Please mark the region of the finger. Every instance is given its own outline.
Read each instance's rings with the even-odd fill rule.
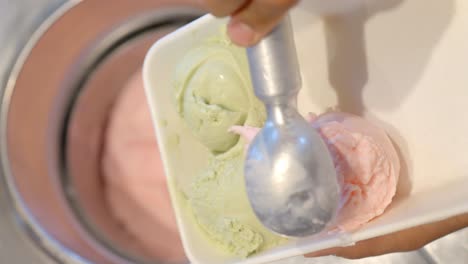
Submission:
[[[376,256],[384,254],[394,249],[395,245],[395,241],[388,237],[384,236],[380,237],[374,238],[368,240],[357,242],[354,246],[344,247],[339,247],[327,249],[312,253],[305,256],[307,257],[316,257],[333,255],[349,259],[358,259],[366,257]]]
[[[306,257],[316,257],[332,255],[350,259],[357,259],[374,256],[377,256],[389,253],[398,252],[404,252],[416,250],[439,238],[468,226],[468,214],[464,214],[440,221],[411,228],[387,235],[373,238],[356,243],[356,245],[348,247],[340,247],[327,249],[320,251],[307,254]]]
[[[299,0],[254,0],[236,13],[232,15],[232,19],[228,26],[228,33],[234,43],[243,46],[250,46],[255,44],[275,27],[284,16],[290,8],[294,6]]]
[[[359,259],[368,257],[379,256],[385,254],[397,252],[406,252],[416,250],[422,247],[428,243],[442,236],[440,232],[436,231],[430,230],[432,226],[420,226],[408,229],[387,235],[373,238],[356,243],[354,246],[346,247],[338,247],[324,250],[305,255],[308,257],[315,257],[333,255],[349,259]]]
[[[336,253],[340,251],[341,248],[339,247],[333,247],[335,248],[330,248],[314,252],[306,254],[305,257],[310,258],[320,257],[325,256],[336,256]]]
[[[221,0],[223,1],[217,0],[199,0],[200,4],[208,11],[214,15],[218,17],[223,17],[228,16],[236,12],[241,9],[251,1],[252,0]]]

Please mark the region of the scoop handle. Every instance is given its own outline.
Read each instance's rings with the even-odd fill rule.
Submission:
[[[301,86],[301,79],[297,54],[290,17],[287,14],[280,24],[268,35],[256,45],[247,49],[247,53],[252,81],[255,93],[258,98],[266,104],[289,104],[292,99],[296,99]]]

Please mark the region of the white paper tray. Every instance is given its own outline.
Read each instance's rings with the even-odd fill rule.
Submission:
[[[149,99],[155,127],[170,188],[171,195],[186,252],[192,263],[212,264],[227,263],[264,263],[330,247],[339,246],[442,219],[468,211],[468,26],[468,2],[461,0],[437,0],[385,1],[370,1],[365,9],[321,20],[301,5],[292,12],[293,21],[304,86],[299,97],[299,109],[304,114],[311,111],[320,112],[338,104],[343,110],[360,114],[385,128],[396,145],[403,161],[397,197],[385,214],[349,236],[312,238],[293,241],[287,245],[243,260],[230,257],[217,250],[195,224],[190,214],[186,211],[178,190],[186,188],[205,165],[208,153],[193,137],[178,115],[172,101],[172,79],[175,66],[188,50],[210,37],[219,33],[220,26],[227,21],[207,15],[157,42],[148,53],[144,67],[145,88]],[[174,143],[176,138],[180,141],[177,148]]]

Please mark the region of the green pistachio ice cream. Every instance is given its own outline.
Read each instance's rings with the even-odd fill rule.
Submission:
[[[250,206],[247,196],[244,184],[243,171],[243,148],[236,147],[221,157],[211,158],[209,166],[196,180],[191,191],[187,196],[191,209],[195,216],[200,226],[208,235],[213,240],[226,250],[238,256],[244,257],[279,244],[283,240],[266,229],[265,229],[255,216]]]
[[[224,37],[209,40],[203,44],[194,48],[186,54],[176,69],[175,82],[175,96],[177,110],[195,136],[212,154],[207,168],[194,181],[191,190],[185,193],[189,207],[202,230],[206,233],[211,240],[230,253],[244,257],[279,244],[284,240],[273,234],[263,227],[256,217],[249,204],[244,183],[243,169],[244,155],[244,142],[236,135],[228,132],[229,128],[235,125],[245,125],[261,127],[265,120],[265,109],[255,96],[252,89],[245,50],[234,45]]]
[[[239,136],[227,132],[231,126],[244,124],[259,125],[263,123],[265,113],[262,105],[253,94],[250,82],[245,50],[234,46],[226,40],[219,39],[210,41],[190,51],[183,59],[176,71],[175,82],[176,103],[178,111],[199,141],[214,153],[222,153],[227,151],[238,142]]]

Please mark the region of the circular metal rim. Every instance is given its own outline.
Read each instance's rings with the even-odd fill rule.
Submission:
[[[0,159],[2,178],[1,180],[5,183],[7,196],[9,204],[14,210],[15,219],[22,229],[20,233],[27,238],[36,246],[40,249],[42,253],[59,263],[88,264],[93,264],[91,261],[79,255],[69,248],[62,244],[45,230],[35,218],[23,199],[19,194],[18,189],[14,181],[13,174],[8,153],[8,143],[7,139],[8,117],[12,96],[19,76],[23,67],[27,61],[34,48],[40,41],[42,37],[55,23],[72,9],[82,2],[82,0],[71,0],[64,3],[47,17],[33,33],[22,49],[14,63],[8,76],[4,90],[0,96],[0,100],[1,104],[0,109]]]
[[[22,69],[33,49],[50,27],[71,9],[81,2],[81,0],[73,0],[63,4],[48,17],[34,32],[31,37],[22,50],[13,66],[9,76],[1,99],[0,118],[0,152],[2,169],[3,175],[2,179],[5,183],[10,203],[13,207],[17,219],[25,231],[23,234],[28,236],[41,250],[44,254],[52,258],[57,262],[69,262],[79,264],[92,264],[90,261],[76,254],[71,250],[60,243],[56,239],[49,235],[45,229],[37,222],[18,193],[18,190],[15,185],[10,165],[10,160],[8,156],[7,137],[8,111],[10,107],[11,98],[16,84],[16,81]]]
[[[129,40],[140,37],[149,32],[158,30],[159,28],[164,29],[182,26],[186,21],[175,22],[160,20],[161,24],[149,23],[150,21],[157,22],[150,14],[147,18],[143,17],[139,21],[135,21],[136,26],[124,25],[125,30],[118,27],[115,30],[115,35],[111,34],[107,37],[99,42],[93,52],[85,60],[84,70],[79,70],[80,74],[72,86],[76,87],[71,98],[67,99],[71,102],[65,104],[69,107],[64,116],[64,121],[60,122],[62,126],[59,130],[61,143],[59,149],[60,165],[60,183],[64,191],[64,196],[72,211],[84,230],[89,234],[107,250],[129,261],[143,264],[152,262],[133,255],[128,254],[123,250],[113,245],[94,225],[88,218],[86,213],[80,205],[79,199],[74,196],[74,187],[73,180],[70,176],[70,170],[68,168],[69,163],[67,154],[68,144],[68,130],[70,121],[73,115],[76,103],[80,96],[81,88],[86,83],[94,70],[100,66],[101,62],[105,60],[113,51],[117,50]],[[132,27],[130,30],[126,27]],[[186,18],[192,20],[192,18]]]

